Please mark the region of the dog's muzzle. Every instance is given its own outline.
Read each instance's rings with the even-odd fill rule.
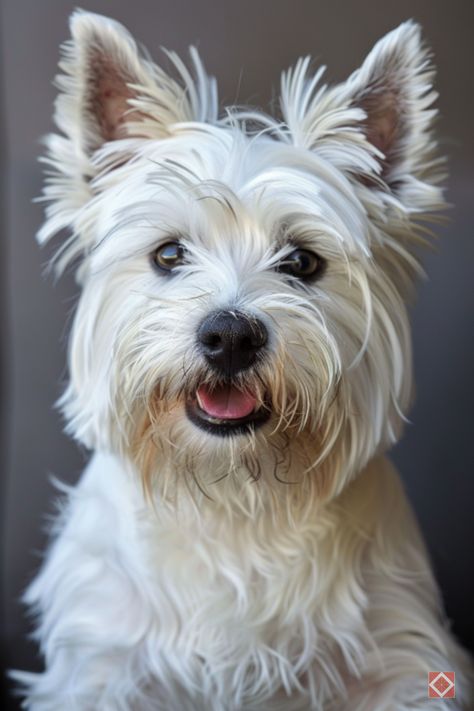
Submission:
[[[263,352],[268,339],[267,330],[261,321],[237,311],[219,311],[211,314],[201,323],[197,335],[199,347],[209,367],[222,378],[221,384],[211,388],[205,385],[198,387],[194,397],[187,401],[186,408],[188,416],[194,424],[211,433],[221,435],[245,433],[266,421],[270,415],[269,405],[257,402],[257,397],[249,390],[244,389],[233,384],[233,377],[254,365]]]

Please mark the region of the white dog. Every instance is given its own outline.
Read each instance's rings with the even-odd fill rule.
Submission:
[[[25,708],[37,711],[233,711],[238,710],[403,711],[469,708],[470,663],[447,629],[427,555],[397,475],[383,454],[399,437],[412,392],[410,334],[406,308],[419,267],[416,253],[427,234],[422,221],[443,207],[442,170],[432,132],[433,72],[416,23],[407,22],[381,40],[346,83],[327,88],[305,57],[281,78],[281,117],[230,107],[219,119],[216,86],[192,49],[192,72],[172,53],[167,56],[175,78],[141,55],[129,33],[115,21],[78,11],[71,20],[72,40],[64,45],[55,118],[60,134],[48,137],[47,219],[38,236],[42,244],[65,227],[71,232],[56,261],[59,270],[75,260],[82,293],[72,329],[69,358],[70,382],[61,402],[71,435],[95,452],[78,486],[67,492],[48,557],[25,598],[38,614],[37,636],[47,664],[43,674],[18,673],[26,694]],[[456,671],[456,699],[428,699],[428,671]]]

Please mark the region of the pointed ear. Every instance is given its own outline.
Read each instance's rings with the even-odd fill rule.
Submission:
[[[366,138],[378,151],[377,157],[380,163],[380,174],[389,186],[395,185],[407,175],[422,177],[426,173],[432,162],[436,144],[431,133],[432,123],[437,111],[430,108],[438,95],[432,88],[435,75],[428,52],[422,43],[420,26],[410,20],[388,34],[377,43],[360,68],[349,78],[346,87],[351,106],[361,108],[366,113],[362,125]]]
[[[215,89],[213,80],[208,80],[208,86],[204,86],[206,97],[191,90],[192,79],[182,64],[174,55],[169,54],[185,82],[182,86],[149,60],[141,56],[134,40],[128,31],[116,21],[93,13],[76,11],[70,19],[71,40],[64,44],[60,68],[63,73],[56,79],[60,92],[56,104],[55,120],[59,128],[76,143],[76,148],[89,155],[106,142],[132,136],[151,137],[158,138],[168,134],[171,125],[179,122],[208,119],[215,109]],[[206,78],[196,54],[191,53],[203,88]]]
[[[90,155],[106,142],[126,136],[127,122],[138,123],[145,117],[128,103],[137,96],[137,86],[144,92],[151,89],[152,83],[152,69],[139,56],[135,42],[128,32],[115,21],[90,13],[79,11],[73,14],[70,20],[71,39],[62,46],[63,55],[59,66],[63,73],[56,80],[60,93],[56,102],[55,120],[59,128],[75,142],[77,150]]]
[[[331,88],[316,88],[320,73],[311,80],[301,76],[307,69],[303,62],[283,78],[282,105],[285,118],[295,141],[322,153],[330,160],[357,177],[367,186],[380,186],[380,177],[389,188],[398,189],[401,185],[420,180],[432,185],[439,181],[438,169],[440,161],[434,158],[436,146],[432,133],[432,122],[437,112],[430,107],[438,96],[432,89],[434,71],[430,63],[430,55],[422,43],[420,26],[409,20],[382,38],[374,47],[360,68],[344,83]],[[288,108],[295,100],[299,106],[298,110]]]
[[[167,53],[177,76],[177,81],[140,53],[130,33],[116,21],[88,12],[76,11],[70,19],[71,37],[63,46],[59,67],[61,72],[56,81],[59,91],[55,106],[55,122],[60,132],[46,137],[47,154],[43,160],[49,168],[43,195],[49,204],[46,210],[46,221],[38,233],[39,242],[44,243],[63,228],[72,227],[81,237],[68,242],[64,262],[85,252],[87,239],[82,228],[73,224],[81,209],[97,191],[93,178],[127,162],[134,149],[134,144],[120,139],[161,139],[171,135],[177,124],[188,122],[211,122],[217,120],[217,94],[215,80],[207,76],[195,48],[190,48],[194,77],[175,53]]]

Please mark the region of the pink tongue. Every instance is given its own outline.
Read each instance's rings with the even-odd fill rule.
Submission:
[[[205,386],[200,386],[197,391],[198,401],[201,408],[210,416],[220,419],[237,419],[245,417],[252,413],[256,404],[256,398],[248,392],[243,392],[232,386],[220,386],[212,390]]]

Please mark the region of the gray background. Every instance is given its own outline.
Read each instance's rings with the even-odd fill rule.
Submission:
[[[267,104],[282,69],[306,52],[329,66],[328,79],[341,80],[357,67],[375,40],[409,16],[420,21],[437,58],[441,116],[439,128],[443,149],[451,158],[450,200],[454,203],[449,224],[441,229],[438,250],[425,256],[429,280],[422,284],[413,316],[418,395],[410,426],[394,454],[425,533],[454,629],[465,644],[474,647],[472,558],[474,485],[472,476],[474,339],[473,334],[473,286],[474,246],[472,236],[474,190],[473,163],[473,53],[474,3],[470,0],[359,0],[352,2],[313,0],[143,0],[83,1],[83,8],[111,15],[125,23],[158,60],[160,44],[184,54],[189,43],[197,43],[209,70],[219,78],[221,99]],[[52,511],[53,490],[47,478],[51,473],[69,482],[75,482],[86,457],[61,432],[61,422],[52,407],[63,382],[67,325],[75,298],[75,287],[70,274],[56,286],[42,275],[48,254],[40,252],[32,238],[42,218],[42,208],[30,201],[40,193],[39,138],[52,128],[51,115],[55,92],[51,82],[56,70],[59,43],[68,36],[67,17],[75,4],[66,0],[3,0],[2,11],[2,181],[0,266],[3,271],[0,289],[2,312],[2,426],[4,558],[3,586],[4,656],[8,666],[38,667],[34,646],[25,639],[28,626],[16,598],[39,564],[39,552],[43,547],[45,514]]]

